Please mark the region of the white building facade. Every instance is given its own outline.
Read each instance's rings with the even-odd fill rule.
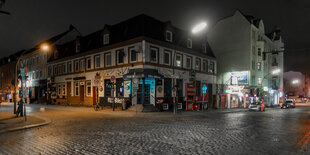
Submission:
[[[258,101],[260,99],[264,99],[267,105],[268,106],[279,105],[279,99],[283,94],[283,57],[284,45],[280,35],[280,31],[276,30],[268,34],[265,31],[264,24],[262,19],[257,19],[252,16],[245,15],[237,10],[233,15],[218,21],[208,34],[208,41],[217,59],[218,65],[217,84],[219,84],[219,100],[218,104],[224,108],[247,107],[249,103]]]

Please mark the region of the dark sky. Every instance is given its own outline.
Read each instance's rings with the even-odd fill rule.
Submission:
[[[209,26],[212,26],[215,22],[221,18],[232,15],[236,9],[240,9],[243,13],[252,15],[263,19],[266,31],[269,32],[276,25],[281,27],[286,49],[290,49],[286,55],[286,61],[285,70],[303,70],[310,69],[310,62],[305,59],[310,57],[310,34],[308,30],[310,26],[310,0],[246,0],[214,0],[167,0],[163,1],[159,0],[108,0],[17,0],[6,0],[6,5],[1,9],[12,13],[10,16],[0,14],[0,57],[6,56],[19,50],[29,48],[41,41],[68,29],[69,24],[72,24],[79,29],[83,35],[93,32],[99,29],[103,28],[104,24],[114,24],[139,14],[144,13],[164,21],[171,20],[172,24],[183,29],[188,30],[194,25],[200,21],[207,21]],[[298,53],[299,59],[291,59]]]

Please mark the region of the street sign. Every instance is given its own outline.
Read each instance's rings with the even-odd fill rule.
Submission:
[[[207,90],[207,86],[205,85],[204,84],[202,88],[203,94],[205,94]]]
[[[101,80],[97,79],[94,79],[93,86],[98,87],[99,85],[99,81]]]

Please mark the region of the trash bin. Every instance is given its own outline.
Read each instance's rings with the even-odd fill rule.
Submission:
[[[122,110],[126,110],[126,102],[122,102]]]

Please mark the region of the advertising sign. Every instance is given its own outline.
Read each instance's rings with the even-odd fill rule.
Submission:
[[[234,85],[243,85],[248,84],[248,80],[249,72],[247,71],[241,71],[239,72],[231,72],[231,84]]]

